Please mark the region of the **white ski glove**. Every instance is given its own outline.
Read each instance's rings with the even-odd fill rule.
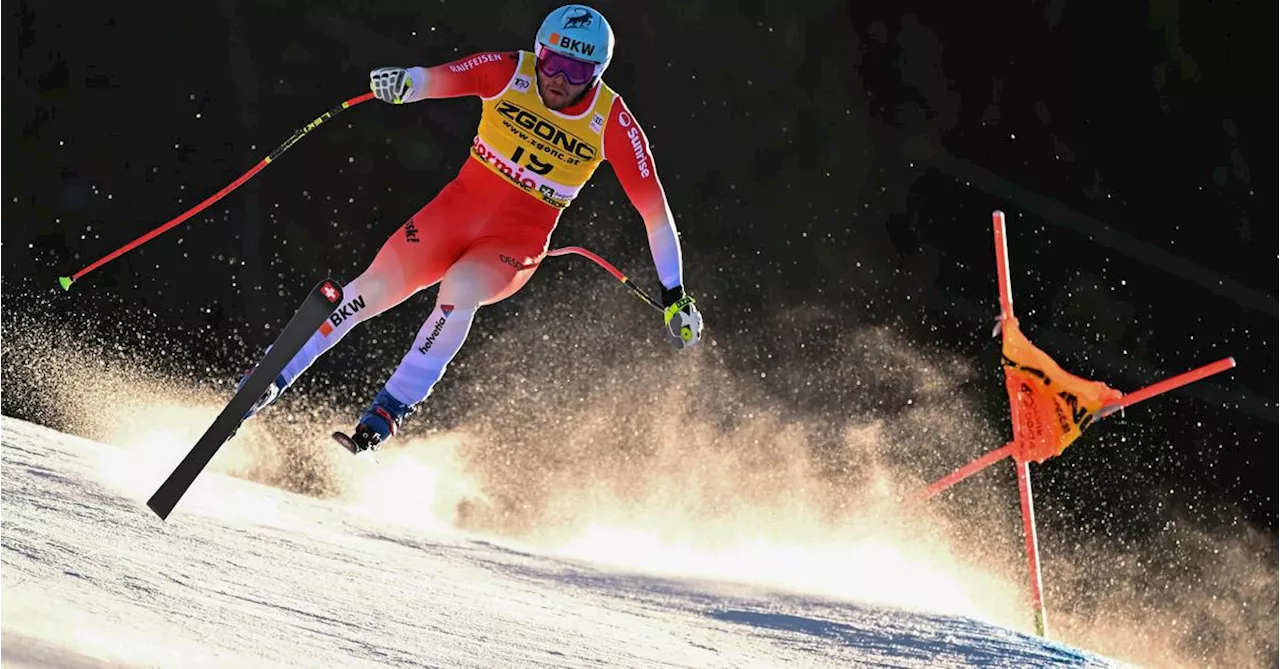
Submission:
[[[402,104],[411,91],[413,83],[406,69],[397,67],[381,67],[370,72],[370,89],[375,93],[375,97],[381,101],[393,104]]]
[[[663,302],[665,309],[664,335],[670,344],[681,350],[695,346],[700,341],[703,323],[702,316],[695,306],[693,298],[686,295],[682,286],[678,286],[672,289],[663,289]]]

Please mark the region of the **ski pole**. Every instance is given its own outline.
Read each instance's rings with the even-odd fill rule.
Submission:
[[[224,197],[254,176],[313,129],[332,118],[345,109],[373,98],[375,93],[369,92],[350,99],[332,108],[305,126],[294,132],[292,136],[248,171],[212,196],[173,219],[94,262],[86,267],[71,275],[59,277],[59,285],[68,292],[73,283],[90,272],[183,222]]]
[[[636,285],[612,264],[598,255],[582,247],[572,246],[548,251],[546,256],[560,256],[575,254],[588,258],[606,270],[628,288],[640,299],[658,311],[666,312],[661,304]]]

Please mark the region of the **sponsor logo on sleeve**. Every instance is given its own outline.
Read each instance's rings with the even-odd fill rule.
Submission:
[[[639,127],[634,125],[633,119],[624,111],[619,113],[618,119],[621,126],[629,129],[626,134],[629,140],[642,178],[647,178],[652,174],[647,153]]]
[[[481,54],[460,63],[449,64],[449,68],[452,72],[459,73],[463,73],[487,63],[500,61],[502,58],[502,54]]]

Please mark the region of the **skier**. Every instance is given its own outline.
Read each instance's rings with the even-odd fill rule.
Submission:
[[[614,38],[610,25],[598,11],[581,5],[566,5],[549,13],[536,35],[534,51],[484,52],[433,67],[379,67],[370,73],[370,87],[380,101],[397,105],[431,99],[477,96],[482,99],[482,111],[468,159],[455,178],[386,241],[366,270],[343,288],[347,300],[310,339],[248,413],[246,420],[276,400],[287,387],[358,324],[389,309],[421,290],[440,283],[436,304],[393,374],[362,416],[346,447],[356,452],[378,449],[429,394],[462,346],[478,308],[508,298],[525,285],[543,258],[558,220],[600,164],[607,159],[646,226],[650,250],[663,291],[665,337],[680,350],[699,343],[703,319],[683,287],[683,267],[676,227],[645,134],[621,97],[601,79],[614,53]]]

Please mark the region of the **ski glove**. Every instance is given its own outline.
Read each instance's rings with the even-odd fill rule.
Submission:
[[[685,349],[694,346],[700,341],[703,322],[701,315],[694,305],[693,298],[686,295],[681,285],[671,289],[664,289],[663,296],[665,326],[664,335],[668,342],[678,349]]]
[[[397,67],[381,67],[370,72],[370,88],[380,101],[393,104],[402,104],[405,97],[411,92],[413,83],[406,69]]]

